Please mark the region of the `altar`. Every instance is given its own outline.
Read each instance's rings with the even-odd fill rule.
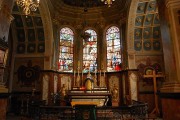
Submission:
[[[90,104],[88,103],[94,104],[98,106],[106,106],[108,102],[111,102],[111,93],[105,88],[95,88],[90,91],[82,90],[72,90],[68,91],[67,96],[72,105],[79,104],[77,105],[84,104],[88,104],[86,103]]]

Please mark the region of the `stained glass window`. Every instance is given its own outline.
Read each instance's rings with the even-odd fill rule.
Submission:
[[[59,57],[58,67],[59,71],[68,72],[72,72],[73,70],[73,43],[74,35],[73,31],[69,28],[65,27],[66,28],[62,28],[60,31],[60,36]]]
[[[106,32],[107,48],[107,70],[108,72],[115,71],[120,71],[121,69],[121,46],[120,35],[119,28],[115,27],[117,26],[113,26],[109,28]]]
[[[87,30],[86,30],[84,35],[83,36],[84,40],[83,41],[83,72],[95,72],[95,71],[97,68],[97,35],[95,31],[90,29],[89,29]]]

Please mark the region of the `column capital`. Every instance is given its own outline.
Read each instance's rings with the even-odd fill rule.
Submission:
[[[175,6],[180,6],[180,1],[178,0],[166,0],[165,3],[166,7],[169,8]]]

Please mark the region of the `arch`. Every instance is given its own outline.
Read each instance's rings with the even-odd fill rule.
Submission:
[[[43,0],[42,0],[39,8],[41,13],[42,20],[44,28],[45,44],[45,49],[44,58],[45,56],[44,63],[44,69],[51,69],[53,65],[53,51],[56,51],[52,48],[54,47],[53,44],[53,29],[51,17],[50,8],[48,6],[49,1]]]
[[[144,56],[148,54],[149,55],[153,55],[156,53],[162,53],[162,48],[160,30],[160,23],[158,14],[157,1],[157,0],[146,1],[134,0],[131,2],[128,20],[127,33],[127,42],[128,62],[128,68],[132,69],[137,68],[136,64],[135,64],[138,59],[140,59],[140,57],[138,55]]]

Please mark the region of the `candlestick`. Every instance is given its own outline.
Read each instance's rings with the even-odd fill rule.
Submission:
[[[95,81],[96,79],[96,69],[95,71]]]
[[[78,69],[80,66],[80,61],[78,61]]]
[[[101,69],[103,70],[104,68],[103,62],[101,65]]]
[[[104,80],[105,78],[105,69],[104,71]]]
[[[101,69],[99,72],[100,76],[99,85],[101,88]]]
[[[79,75],[79,68],[78,70],[78,77]]]
[[[82,83],[81,83],[83,87],[83,69],[82,71]]]
[[[96,74],[97,70],[95,68],[95,78],[94,83],[96,83],[96,84],[93,84],[97,86],[97,79],[97,75]]]
[[[75,79],[75,75],[76,71],[74,71],[74,87],[76,82]]]

